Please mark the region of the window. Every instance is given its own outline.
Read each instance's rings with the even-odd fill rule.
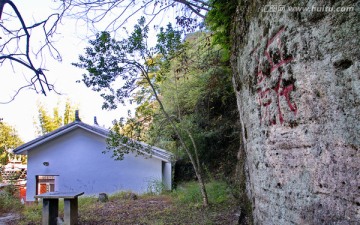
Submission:
[[[55,177],[57,176],[51,176],[45,175],[47,176],[41,175],[37,176],[36,177],[36,194],[42,194],[47,192],[51,192],[55,191]]]

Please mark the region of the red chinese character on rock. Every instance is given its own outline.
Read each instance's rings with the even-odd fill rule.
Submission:
[[[284,71],[284,67],[294,59],[290,56],[285,56],[283,49],[284,49],[280,37],[286,28],[282,27],[266,44],[265,49],[263,53],[256,48],[251,53],[257,52],[258,53],[255,57],[257,64],[255,70],[257,85],[258,101],[260,106],[261,118],[261,123],[263,122],[272,125],[277,124],[277,118],[281,125],[284,122],[283,113],[281,105],[281,100],[285,98],[287,106],[296,116],[297,110],[296,104],[291,102],[290,98],[290,94],[294,89],[294,82],[284,81],[283,79]]]

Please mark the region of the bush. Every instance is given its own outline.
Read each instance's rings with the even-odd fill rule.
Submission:
[[[23,206],[20,201],[20,199],[15,197],[12,192],[11,190],[15,189],[14,188],[13,186],[9,186],[4,190],[0,191],[0,203],[1,201],[0,208],[0,214],[14,212],[18,212],[22,210]]]
[[[2,190],[0,190],[0,214],[7,213],[15,212],[19,212],[23,209],[23,205],[21,204],[20,199],[15,197],[16,192],[17,194],[16,187],[13,185],[11,185],[6,187]]]

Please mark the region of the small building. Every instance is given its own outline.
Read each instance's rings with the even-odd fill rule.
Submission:
[[[25,180],[26,176],[26,172],[27,166],[24,164],[22,164],[22,161],[18,159],[15,158],[11,159],[10,159],[8,163],[4,166],[3,167],[2,172],[0,169],[2,180],[5,184],[18,184]]]
[[[9,157],[9,162],[4,166],[1,168],[0,166],[0,174],[1,178],[0,187],[0,193],[3,188],[11,187],[12,190],[14,195],[14,196],[18,196],[21,200],[23,202],[25,202],[26,196],[26,172],[27,166],[23,164],[21,160],[16,157]]]
[[[109,131],[97,125],[90,125],[83,122],[77,117],[75,121],[47,134],[22,145],[14,150],[15,154],[27,154],[27,182],[26,201],[35,201],[34,196],[40,194],[50,191],[68,191],[85,192],[85,195],[96,195],[100,193],[107,193],[109,194],[121,191],[131,191],[137,193],[144,193],[148,191],[157,184],[162,184],[165,189],[171,189],[172,181],[172,165],[171,161],[172,155],[167,151],[151,146],[150,154],[138,155],[134,153],[130,153],[125,156],[123,160],[115,160],[111,157],[111,153],[103,153],[106,149],[106,139],[109,135]]]

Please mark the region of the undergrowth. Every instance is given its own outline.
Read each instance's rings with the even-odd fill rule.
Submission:
[[[177,202],[183,204],[194,206],[200,206],[202,203],[202,196],[197,182],[189,182],[178,186],[177,190],[173,191],[172,195]],[[210,205],[214,205],[223,203],[229,200],[230,195],[227,184],[224,182],[212,181],[206,184],[206,188]]]
[[[41,204],[35,204],[37,203],[31,205],[25,206],[20,219],[17,224],[22,225],[33,225],[40,224],[41,218],[42,207]]]

